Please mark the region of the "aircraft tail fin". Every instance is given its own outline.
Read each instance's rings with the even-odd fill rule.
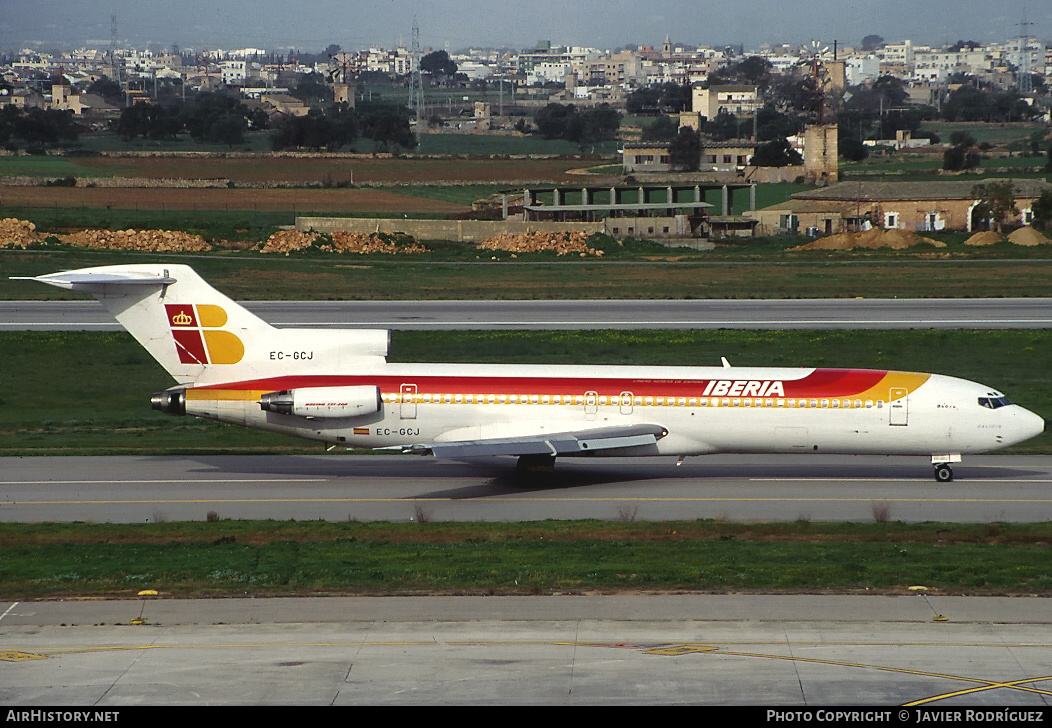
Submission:
[[[200,385],[285,375],[294,365],[297,373],[309,372],[320,364],[330,368],[343,360],[387,356],[388,331],[353,330],[330,332],[302,329],[277,329],[209,285],[189,265],[133,264],[89,268],[38,276],[32,280],[67,289],[92,293],[178,383]]]

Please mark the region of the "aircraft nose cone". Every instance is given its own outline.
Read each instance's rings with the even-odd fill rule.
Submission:
[[[1024,408],[1019,408],[1019,412],[1016,413],[1014,430],[1016,435],[1015,442],[1021,442],[1036,436],[1043,432],[1045,425],[1044,420],[1036,414]]]

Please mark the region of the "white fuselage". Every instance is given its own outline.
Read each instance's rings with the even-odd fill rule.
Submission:
[[[388,447],[430,442],[481,440],[635,424],[656,424],[669,433],[649,448],[633,448],[631,454],[690,456],[714,453],[801,453],[900,454],[979,453],[1006,447],[1042,432],[1042,418],[1016,405],[984,406],[979,401],[1002,396],[980,384],[947,376],[881,371],[771,368],[523,366],[517,365],[381,364],[347,375],[274,378],[188,389],[185,413],[350,447]],[[376,413],[348,418],[307,418],[260,410],[258,403],[261,393],[310,386],[334,386],[342,384],[374,384],[380,388],[382,404]],[[629,454],[613,448],[602,455]]]

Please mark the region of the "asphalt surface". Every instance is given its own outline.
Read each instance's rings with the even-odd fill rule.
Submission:
[[[451,301],[245,302],[244,306],[275,326],[334,328],[443,329],[824,329],[992,329],[1052,327],[1052,298],[1026,299],[802,299],[780,300],[687,300]],[[121,330],[113,319],[96,301],[1,301],[0,306],[0,330]]]
[[[972,598],[918,592],[903,596],[769,595],[659,595],[511,597],[445,597],[171,600],[162,596],[122,601],[0,602],[0,703],[9,707],[90,706],[91,711],[117,711],[107,719],[126,722],[140,713],[121,714],[121,707],[151,705],[657,705],[680,704],[811,708],[810,722],[856,724],[859,719],[835,718],[837,706],[877,706],[885,723],[917,723],[920,713],[940,721],[966,722],[951,711],[1011,709],[1010,719],[980,714],[979,721],[999,724],[1049,718],[1052,689],[1052,615],[1048,598]]]
[[[954,466],[955,480],[937,484],[927,457],[796,455],[740,456],[720,455],[689,458],[679,467],[673,457],[559,459],[554,472],[524,483],[514,477],[514,459],[446,460],[417,456],[379,455],[253,456],[142,457],[0,457],[0,521],[74,521],[141,522],[164,520],[204,520],[211,511],[223,518],[254,519],[397,521],[425,518],[436,521],[524,521],[548,519],[664,520],[706,518],[783,521],[872,521],[879,514],[899,521],[1016,522],[1047,521],[1052,510],[1052,456],[970,456]]]

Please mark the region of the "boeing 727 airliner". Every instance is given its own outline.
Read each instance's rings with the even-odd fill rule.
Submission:
[[[805,453],[929,455],[939,482],[953,479],[951,465],[964,455],[998,450],[1042,433],[1044,420],[985,385],[938,374],[850,369],[731,367],[684,367],[410,364],[388,364],[389,332],[381,330],[321,330],[272,327],[205,283],[189,266],[144,264],[97,267],[39,276],[30,280],[93,294],[174,378],[178,385],[153,395],[152,408],[171,414],[201,417],[353,448],[385,448],[441,457],[516,456],[523,469],[546,469],[562,456],[690,456],[717,453]]]

